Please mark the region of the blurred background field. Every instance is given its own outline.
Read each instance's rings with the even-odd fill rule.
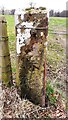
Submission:
[[[55,88],[61,89],[60,90],[63,94],[62,89],[65,91],[65,83],[64,85],[66,77],[65,78],[66,71],[65,73],[66,57],[66,18],[58,17],[50,17],[49,19],[49,23],[48,38],[48,49],[46,54],[47,66],[47,79],[51,81],[53,86],[55,85]],[[12,15],[5,15],[7,22],[7,26],[9,41],[9,45],[11,58],[12,66],[13,76],[15,80],[16,72],[15,74],[16,70],[16,44],[15,46],[16,42],[15,35],[14,20],[14,16]]]
[[[66,81],[67,83],[66,78],[66,36],[67,38],[66,31],[66,18],[60,17],[49,17],[49,21],[48,36],[48,45],[46,55],[46,63],[47,69],[46,67],[47,71],[46,69],[47,77],[46,76],[47,83],[47,94],[50,95],[54,89],[55,94],[57,99],[59,99],[60,102],[58,104],[59,106],[61,102],[62,103],[62,107],[61,110],[63,107],[66,111]],[[7,22],[7,26],[9,41],[9,45],[11,60],[13,76],[13,77],[14,82],[16,78],[16,43],[14,23],[14,15],[5,15]],[[55,102],[55,98],[54,100],[53,94],[51,98],[50,97],[51,102],[50,100],[51,103]]]

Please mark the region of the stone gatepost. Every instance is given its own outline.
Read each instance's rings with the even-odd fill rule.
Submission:
[[[45,106],[45,102],[46,86],[46,51],[47,43],[48,27],[48,23],[47,12],[46,10],[42,10],[39,8],[35,9],[28,10],[16,11],[15,14],[15,21],[16,39],[16,49],[17,53],[16,56],[17,64],[16,81],[17,85],[20,85],[21,89],[21,98],[25,97],[26,98],[33,102],[33,103],[38,104],[42,106]]]

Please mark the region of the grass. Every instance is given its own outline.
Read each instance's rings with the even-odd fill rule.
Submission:
[[[54,66],[52,67],[56,66],[56,64],[60,61],[61,61],[63,54],[64,49],[63,49],[62,45],[58,42],[57,43],[56,38],[59,36],[51,34],[50,35],[50,31],[49,30],[48,44],[48,49],[47,58],[47,62],[48,60],[50,65],[51,64]],[[14,65],[15,67],[15,62],[14,63],[13,61],[15,61],[14,55],[15,55],[15,50],[16,52],[15,47],[15,40],[16,42],[15,38],[15,34],[14,21],[14,16],[12,15],[5,15],[7,21],[7,25],[9,40],[9,45],[12,58],[12,63],[13,69],[14,72],[15,70]],[[57,29],[59,30],[60,27],[61,31],[63,27],[65,30],[65,26],[66,22],[65,23],[66,19],[65,18],[55,17],[50,17],[49,20],[49,29],[54,29],[52,30]]]
[[[49,28],[52,28],[53,25],[54,27],[57,26],[65,27],[66,25],[66,18],[60,17],[50,17],[49,22]]]
[[[61,39],[63,39],[63,37],[65,38],[65,36],[64,36],[63,35],[59,37],[59,35],[57,35],[51,34],[50,28],[51,29],[54,31],[55,30],[61,31],[65,30],[66,24],[66,18],[54,17],[50,17],[49,20],[49,29],[48,33],[49,31],[48,42],[48,49],[46,57],[47,59],[47,67],[51,65],[53,67],[48,69],[56,70],[54,72],[56,71],[57,67],[58,66],[62,64],[64,64],[65,60],[64,58],[65,58],[64,48],[61,44],[62,41],[60,42]],[[12,69],[13,73],[17,72],[16,71],[16,59],[15,54],[16,52],[15,45],[16,47],[15,43],[16,45],[15,41],[16,42],[15,38],[15,34],[14,21],[14,16],[12,15],[5,15],[7,22],[7,27],[9,39],[9,46],[11,55]],[[52,76],[52,84],[53,82],[54,76]],[[50,78],[50,73],[49,76]]]
[[[14,16],[12,15],[5,15],[7,22],[7,27],[9,39],[12,41],[14,41],[15,37],[15,33],[14,22]]]
[[[14,16],[12,15],[5,15],[7,22],[7,28],[9,40],[9,44],[10,50],[15,52],[15,34],[14,21]]]
[[[68,21],[68,20],[66,20],[66,18],[62,18],[62,17],[50,17],[50,19],[49,19],[49,33],[51,33],[51,30],[53,30],[53,31],[57,31],[58,33],[59,31],[65,31],[66,30],[66,26],[67,26],[66,21]],[[68,18],[67,19],[68,19]]]
[[[49,73],[47,73],[47,84],[46,89],[47,95],[49,98],[49,100],[51,104],[55,103],[56,99],[54,95],[53,96],[54,92],[54,89],[56,92],[56,89],[58,93],[60,93],[64,100],[65,103],[65,91],[61,88],[64,88],[65,87],[64,82],[64,73],[60,74],[62,71],[63,73],[63,69],[65,62],[65,49],[63,45],[61,44],[62,42],[63,37],[65,40],[66,36],[65,35],[61,35],[51,34],[51,30],[56,31],[64,31],[66,28],[66,24],[67,23],[65,22],[68,22],[68,18],[67,17],[67,21],[66,21],[66,18],[54,17],[50,17],[49,19],[49,23],[48,38],[48,50],[46,55],[47,65],[47,71],[49,67]],[[12,15],[5,15],[5,17],[7,21],[7,29],[9,40],[9,46],[11,58],[12,69],[13,75],[13,79],[17,78],[16,77],[15,75],[16,71],[16,49],[15,45],[16,47],[15,31],[14,20],[14,16]],[[55,72],[58,71],[59,68],[59,72]],[[50,80],[50,84],[49,82]]]

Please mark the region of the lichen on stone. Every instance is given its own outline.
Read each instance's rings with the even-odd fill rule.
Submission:
[[[19,47],[19,51],[17,51],[17,53],[19,60],[19,76],[21,91],[21,98],[26,97],[24,98],[28,98],[31,101],[36,104],[41,104],[41,102],[43,91],[43,87],[44,71],[44,64],[46,52],[47,41],[48,27],[48,21],[47,14],[46,10],[33,9],[29,11],[25,10],[25,14],[23,14],[23,18],[22,16],[21,18],[22,14],[18,15],[17,20],[19,19],[18,25],[17,23],[16,26],[16,37],[18,37],[17,40],[18,43],[17,47]],[[17,36],[20,35],[19,37]]]

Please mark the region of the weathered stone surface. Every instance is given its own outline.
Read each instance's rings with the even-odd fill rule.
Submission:
[[[33,9],[30,11],[24,11],[24,14],[21,14],[15,15],[17,19],[16,26],[16,37],[17,43],[16,41],[17,51],[18,60],[17,69],[19,65],[19,69],[17,71],[17,80],[19,76],[19,78],[21,87],[21,97],[25,97],[36,104],[40,104],[41,106],[42,97],[45,96],[45,92],[44,92],[45,87],[43,87],[45,82],[43,82],[44,78],[44,66],[46,51],[48,28],[48,21],[46,9],[45,11],[37,9]],[[18,83],[18,80],[17,81]]]

